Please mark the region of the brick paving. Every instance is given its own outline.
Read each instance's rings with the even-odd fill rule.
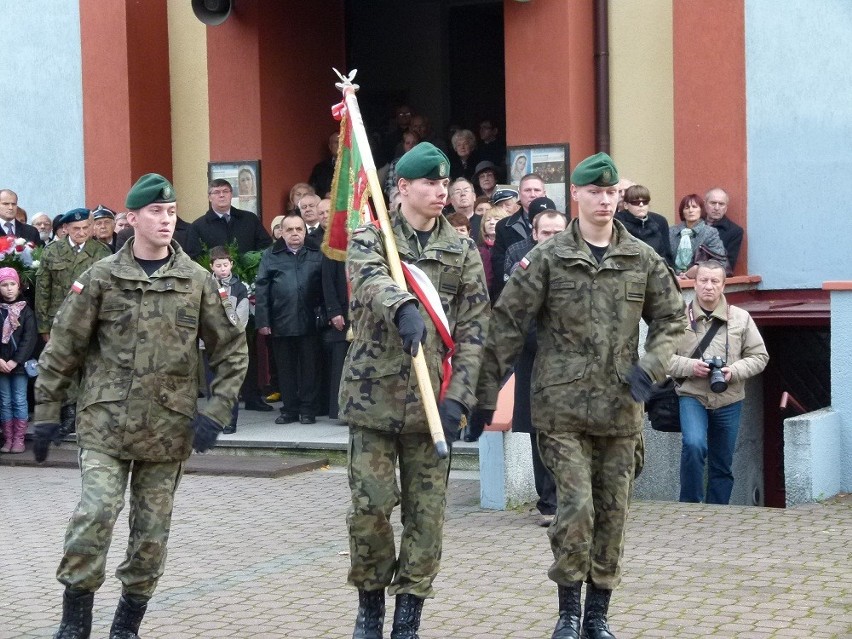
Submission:
[[[720,507],[644,501],[634,503],[630,521],[623,583],[613,598],[609,620],[619,639],[634,637],[852,638],[852,498],[782,510],[747,507]],[[185,475],[178,494],[167,568],[141,628],[143,638],[350,638],[357,596],[345,583],[348,562],[345,518],[348,496],[344,469],[331,468],[274,479]],[[452,477],[442,572],[436,582],[437,597],[425,603],[421,639],[550,638],[556,611],[555,586],[545,578],[550,556],[546,535],[529,511],[492,512],[479,509],[478,480]],[[71,469],[2,467],[0,479],[0,639],[51,637],[60,616],[61,587],[54,579],[66,523],[79,493],[78,473]],[[124,551],[126,520],[119,519],[105,584],[96,596],[94,638],[105,638],[120,589],[113,573]]]

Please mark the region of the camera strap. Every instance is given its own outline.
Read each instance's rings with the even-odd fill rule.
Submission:
[[[711,321],[710,325],[704,336],[691,354],[690,359],[699,358],[710,343],[722,324],[722,321],[715,317]],[[689,304],[688,309],[689,320],[692,326],[693,330],[697,330],[697,322],[695,321],[692,304]],[[726,337],[726,361],[728,347]]]

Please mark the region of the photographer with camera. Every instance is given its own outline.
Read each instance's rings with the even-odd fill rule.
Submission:
[[[736,443],[745,388],[745,380],[762,372],[769,359],[763,340],[753,320],[745,310],[728,304],[723,294],[726,274],[724,264],[711,260],[700,264],[695,275],[695,300],[687,307],[689,325],[670,364],[669,374],[679,382],[678,389],[682,437],[680,502],[728,504],[733,486],[732,460]],[[696,359],[691,357],[698,344],[709,342]],[[708,481],[705,501],[704,480],[705,459],[708,463]]]

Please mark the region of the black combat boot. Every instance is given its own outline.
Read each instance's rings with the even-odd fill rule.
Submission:
[[[418,597],[407,593],[396,595],[396,602],[391,639],[419,639],[417,632],[419,628],[424,599]]]
[[[61,405],[60,414],[60,429],[63,437],[68,434],[76,432],[76,404]]]
[[[359,590],[359,606],[352,639],[383,639],[383,625],[385,613],[385,590],[381,589],[371,591]]]
[[[89,639],[91,631],[94,592],[77,591],[66,589],[63,596],[63,616],[59,627],[55,634],[53,639]]]
[[[148,599],[141,597],[136,597],[129,595],[122,595],[119,601],[109,635],[109,639],[138,639],[138,632],[141,622],[146,611]]]
[[[592,584],[588,582],[587,587],[585,603],[585,613],[582,626],[585,639],[616,639],[614,635],[610,632],[607,622],[607,618],[608,608],[612,591],[597,588]]]
[[[581,611],[581,592],[582,582],[578,581],[566,586],[558,585],[559,617],[555,629],[552,635],[551,639],[579,639],[580,635]]]

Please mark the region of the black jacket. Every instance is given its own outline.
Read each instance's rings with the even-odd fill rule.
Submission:
[[[631,235],[652,247],[658,255],[664,258],[669,267],[674,267],[674,259],[670,242],[668,221],[661,215],[649,211],[646,218],[642,219],[636,217],[626,210],[615,213],[615,219],[621,222]]]
[[[312,233],[309,232],[306,236],[305,240],[305,244],[320,251],[324,237],[325,230],[322,226],[318,226]]]
[[[186,246],[186,252],[194,259],[204,251],[202,244],[206,246],[208,250],[216,246],[227,246],[235,240],[240,253],[265,249],[272,244],[272,239],[262,224],[258,216],[248,211],[232,208],[230,212],[231,218],[230,224],[226,222],[210,209],[201,217],[192,222],[187,233]]]
[[[511,215],[498,221],[495,230],[495,243],[491,250],[492,266],[492,272],[494,276],[493,286],[496,298],[502,290],[504,283],[501,276],[504,272],[505,253],[509,246],[519,241],[531,238],[531,227],[525,217],[526,213],[522,209]]]
[[[717,230],[721,240],[726,250],[728,261],[732,272],[737,262],[744,234],[744,229],[725,216],[719,222],[711,225]]]
[[[340,331],[330,326],[323,337],[328,341],[333,342],[345,341],[347,330],[349,326],[348,315],[348,308],[349,300],[345,262],[333,260],[322,255],[322,282],[325,311],[328,320],[339,315],[343,316],[345,323],[344,329]]]
[[[330,191],[334,173],[334,160],[330,157],[315,165],[307,182],[314,188],[315,192],[320,198],[324,198]]]
[[[15,226],[15,236],[26,240],[33,243],[36,246],[44,246],[44,243],[37,228],[28,224],[17,221],[14,222]],[[5,228],[6,222],[3,220],[0,224],[0,236],[6,236],[7,234]]]
[[[255,323],[258,328],[271,327],[273,337],[288,337],[318,334],[317,313],[322,301],[321,252],[306,244],[295,255],[287,249],[286,243],[279,239],[263,253],[255,282],[256,292],[256,304]]]
[[[26,374],[23,363],[33,357],[37,341],[37,328],[33,311],[29,305],[23,308],[19,316],[19,327],[12,333],[12,337],[7,344],[0,343],[0,358],[7,361],[14,360],[18,364],[11,374]],[[7,318],[7,310],[0,307],[0,329]]]

